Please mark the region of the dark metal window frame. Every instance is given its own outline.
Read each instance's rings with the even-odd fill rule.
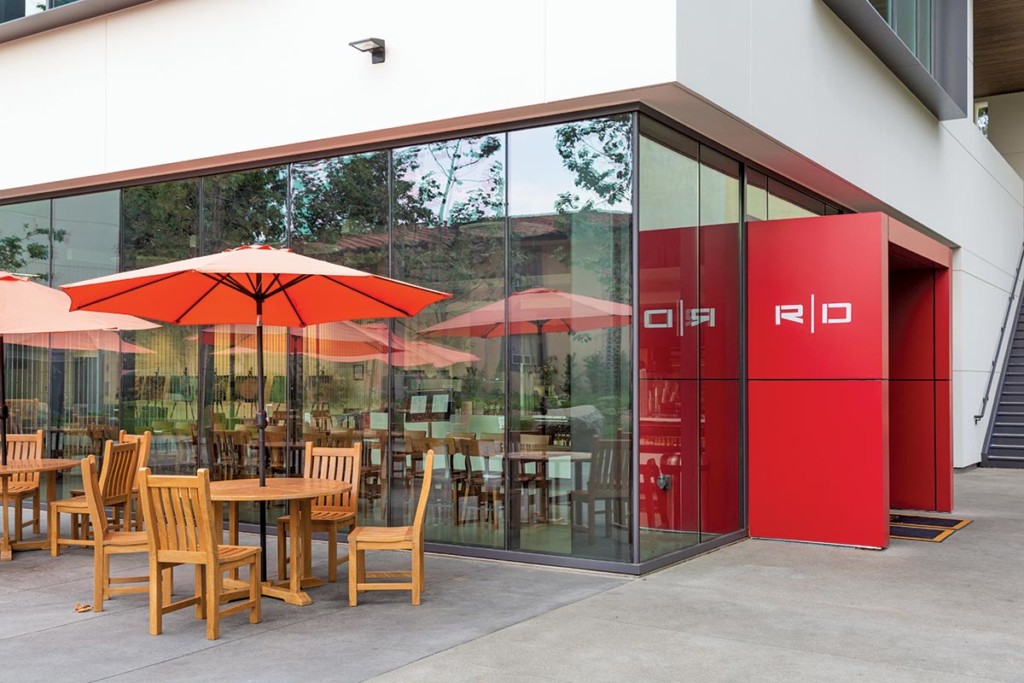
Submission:
[[[868,0],[823,0],[824,4],[860,38],[865,44],[940,121],[966,117],[970,111],[968,87],[968,0],[944,0],[933,2],[931,60],[931,69],[924,65]]]

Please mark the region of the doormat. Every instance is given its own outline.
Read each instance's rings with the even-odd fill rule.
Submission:
[[[956,532],[950,529],[932,528],[916,526],[910,526],[890,524],[890,537],[896,539],[935,542],[941,542],[954,533]]]
[[[972,520],[966,519],[956,519],[950,518],[919,515],[890,514],[890,524],[928,527],[935,528],[950,529],[955,531],[961,529],[970,524]]]

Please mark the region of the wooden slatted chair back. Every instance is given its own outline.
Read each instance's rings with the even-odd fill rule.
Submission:
[[[597,441],[592,456],[588,489],[591,496],[602,496],[623,497],[627,495],[631,479],[630,472],[631,461],[630,452],[631,445],[629,440],[610,439]]]
[[[148,430],[141,434],[130,434],[125,430],[120,430],[118,441],[120,443],[138,443],[140,448],[138,467],[140,468],[148,466],[152,439],[152,432]]]
[[[44,430],[29,434],[7,434],[8,462],[12,462],[42,459],[44,452]],[[38,486],[40,481],[40,471],[13,474],[10,478],[10,483],[28,484],[32,486]]]
[[[341,448],[318,447],[307,441],[306,447],[303,473],[306,478],[347,482],[352,488],[346,492],[314,499],[312,503],[314,508],[326,508],[355,513],[358,499],[361,465],[361,443],[356,443],[353,447]]]
[[[198,469],[196,476],[153,476],[148,467],[140,470],[140,487],[150,553],[154,555],[158,562],[212,564],[215,560],[216,547],[214,539],[219,537],[213,523],[214,515],[209,486],[209,471],[205,468]]]
[[[112,502],[118,502],[125,501],[132,491],[138,469],[141,442],[132,442],[115,444],[112,440],[106,440],[99,486],[102,500],[108,505]]]
[[[433,449],[427,451],[424,457],[424,465],[423,480],[413,520],[413,532],[422,544],[424,532],[423,530],[427,504],[430,497],[433,473],[434,455]]]
[[[96,459],[94,455],[89,455],[81,461],[82,475],[82,481],[87,505],[94,532],[94,542],[101,545],[111,528],[104,508],[97,472]]]

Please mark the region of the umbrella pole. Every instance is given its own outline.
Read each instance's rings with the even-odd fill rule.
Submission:
[[[0,452],[2,452],[2,465],[6,467],[8,460],[7,427],[9,412],[8,406],[6,402],[5,377],[5,360],[3,336],[0,334]],[[6,499],[4,503],[6,508]]]
[[[256,302],[257,317],[256,322],[257,378],[258,383],[257,394],[258,403],[256,417],[256,424],[258,431],[258,463],[259,483],[261,487],[266,486],[265,459],[265,431],[267,424],[267,416],[265,408],[262,309],[263,300],[257,297]],[[267,574],[266,502],[260,501],[259,510],[262,579],[266,580]]]

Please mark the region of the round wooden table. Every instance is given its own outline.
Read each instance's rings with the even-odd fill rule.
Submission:
[[[49,504],[55,499],[56,481],[56,472],[81,465],[79,460],[60,458],[41,458],[10,461],[6,466],[0,465],[0,489],[3,507],[3,524],[2,543],[0,543],[0,561],[12,560],[12,550],[49,549],[48,539],[28,541],[11,542],[9,531],[9,512],[8,489],[11,476],[39,472],[47,474],[47,485],[46,510],[49,511]]]
[[[324,581],[312,575],[311,560],[311,542],[312,538],[311,515],[312,500],[321,497],[339,494],[350,490],[351,484],[339,481],[303,478],[266,478],[266,486],[260,487],[258,479],[238,479],[215,481],[210,484],[211,499],[218,504],[218,512],[223,520],[223,504],[228,502],[229,534],[228,544],[238,545],[238,502],[288,501],[291,520],[289,579],[271,582],[264,577],[262,592],[265,596],[279,598],[290,604],[302,606],[311,604],[312,600],[303,589],[322,585]],[[232,577],[225,585],[230,588],[235,588]]]

